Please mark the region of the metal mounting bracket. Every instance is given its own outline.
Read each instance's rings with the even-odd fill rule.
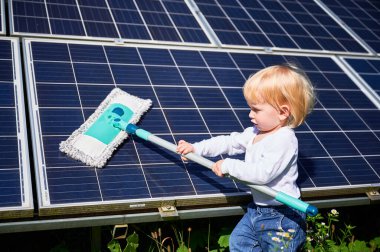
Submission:
[[[380,201],[380,192],[375,190],[371,191],[366,192],[366,193],[368,197],[371,201]]]
[[[178,212],[174,204],[163,204],[162,206],[158,208],[159,212],[161,216],[161,218],[166,219],[171,218],[175,218],[179,217]]]

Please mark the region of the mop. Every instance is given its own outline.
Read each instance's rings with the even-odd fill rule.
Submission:
[[[143,114],[150,108],[152,101],[148,99],[142,99],[129,94],[118,88],[114,88],[89,118],[76,130],[70,135],[68,139],[60,143],[60,150],[69,156],[90,166],[98,168],[102,168],[117,148],[128,136],[126,132],[116,128],[113,125],[113,119],[118,118],[129,123],[137,123]]]
[[[113,151],[128,137],[128,134],[133,134],[140,138],[153,143],[175,153],[178,146],[134,125],[141,117],[143,113],[147,111],[151,105],[151,100],[145,100],[131,95],[115,87],[106,98],[84,124],[77,130],[65,141],[60,144],[60,150],[66,153],[73,158],[81,161],[91,166],[100,168],[104,166],[107,161],[111,156]],[[254,185],[241,181],[255,190],[259,191],[272,197],[278,201],[293,208],[301,211],[311,216],[315,216],[319,211],[316,207],[284,193],[275,190],[264,185]],[[214,162],[194,153],[187,153],[184,157],[201,165],[207,168],[212,169]],[[230,177],[232,179],[237,180],[236,178]],[[225,176],[229,177],[227,173]]]

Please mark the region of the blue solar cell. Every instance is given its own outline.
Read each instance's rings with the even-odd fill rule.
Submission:
[[[115,83],[120,84],[129,84],[142,85],[146,85],[150,83],[147,75],[145,70],[143,66],[120,65],[119,65],[111,65],[111,69],[113,73],[113,78],[115,79]]]
[[[340,186],[349,185],[348,181],[342,173],[334,162],[329,158],[323,158],[319,159],[300,159],[299,162],[301,167],[306,170],[308,175],[310,176],[313,183],[317,187],[336,186]]]
[[[149,116],[145,116],[143,120],[138,124],[141,128],[145,129],[154,134],[169,134],[170,132],[167,123],[163,114],[161,110],[159,109],[153,109],[149,111]]]
[[[168,50],[164,49],[143,48],[142,48],[138,50],[141,56],[143,63],[147,65],[173,65],[173,60],[170,55]]]
[[[180,71],[186,84],[188,85],[201,86],[212,86],[216,85],[216,83],[209,69],[205,68],[194,68],[180,67]]]
[[[141,170],[139,166],[129,166],[125,167],[109,167],[109,169],[103,169],[98,171],[99,177],[99,184],[102,191],[102,196],[104,200],[113,200],[135,198],[150,198],[151,196],[146,183],[144,175]]]
[[[16,122],[15,109],[11,107],[12,108],[4,108],[0,107],[0,134],[4,136],[9,135],[14,136],[17,134],[17,130],[15,126],[16,124]]]
[[[349,108],[349,105],[344,99],[338,91],[334,90],[318,90],[318,101],[324,108],[331,109],[336,108],[345,109]]]
[[[43,82],[64,83],[73,83],[75,82],[72,64],[68,63],[54,62],[40,62],[36,61],[34,64],[36,65],[35,77],[37,82]]]
[[[347,134],[350,139],[362,155],[380,155],[380,141],[373,132],[347,132]]]
[[[40,108],[40,118],[42,125],[41,129],[44,135],[69,135],[81,125],[84,121],[83,115],[81,109],[50,109]]]
[[[183,81],[181,76],[177,68],[175,67],[162,67],[150,66],[146,66],[146,70],[148,74],[152,84],[157,85],[182,85]]]
[[[79,83],[88,83],[109,84],[114,84],[114,81],[111,74],[109,66],[106,64],[81,63],[80,63],[74,63],[73,66],[75,74],[76,80]]]
[[[13,80],[13,71],[12,60],[1,60],[0,63],[0,80],[5,81],[12,82]]]
[[[109,63],[134,64],[142,64],[141,60],[136,49],[137,48],[119,47],[121,48],[109,46],[104,46],[105,49]]]
[[[341,91],[341,93],[343,96],[349,103],[353,108],[358,108],[375,109],[376,107],[363,93],[356,91]]]
[[[38,102],[39,106],[46,107],[80,107],[80,101],[78,97],[78,90],[76,85],[72,84],[41,84],[37,83],[36,85],[38,94]],[[53,96],[51,94],[57,94]]]
[[[12,59],[12,56],[11,45],[10,41],[4,40],[0,40],[0,58],[3,59]]]
[[[177,108],[180,103],[182,108],[193,108],[195,105],[189,92],[187,88],[183,87],[155,87],[155,89],[157,96],[160,101],[160,105],[164,108]],[[193,97],[194,95],[193,90],[192,92]]]
[[[219,89],[203,88],[190,88],[192,96],[193,96],[198,108],[229,108],[230,106],[227,102],[222,93]]]
[[[55,61],[59,58],[59,61],[70,61],[70,56],[67,44],[50,43],[42,42],[33,42],[33,48],[32,46],[33,54],[33,59],[36,60]]]
[[[224,88],[222,92],[226,95],[227,99],[233,108],[247,108],[247,104],[244,97],[243,93],[241,89],[228,88]]]
[[[146,166],[144,170],[148,185],[151,193],[153,197],[171,196],[190,195],[194,194],[194,188],[190,180],[189,176],[184,167],[183,164],[168,164],[166,165],[156,165]],[[167,176],[167,171],[170,170],[172,177]]]
[[[359,154],[355,147],[353,145],[349,140],[346,135],[340,132],[326,132],[322,133],[316,133],[317,138],[319,139],[326,149],[328,153],[332,156],[358,156]]]
[[[206,133],[208,132],[204,122],[197,110],[191,109],[169,110],[164,110],[165,115],[173,133]]]
[[[64,204],[64,203],[100,201],[101,199],[97,177],[94,169],[89,169],[82,167],[72,167],[68,168],[61,167],[55,168],[46,169],[47,175],[49,178],[49,184],[50,200],[52,204]]]
[[[216,79],[218,84],[221,86],[235,87],[240,88],[243,86],[245,82],[245,78],[241,72],[241,71],[234,69],[211,69],[212,72]]]
[[[206,123],[208,129],[213,133],[229,133],[235,131],[241,131],[244,129],[243,128],[240,124],[237,117],[233,112],[232,110],[227,109],[219,110],[215,110],[203,109],[202,108],[201,113]]]
[[[380,95],[380,87],[379,83],[380,77],[380,60],[362,59],[354,59],[346,58],[345,60],[371,88],[375,91]]]
[[[52,33],[56,34],[69,35],[80,35],[84,36],[85,34],[81,21],[56,20],[51,20],[50,23],[52,31]]]
[[[363,158],[353,158],[347,157],[349,158],[334,158],[334,160],[338,165],[345,175],[349,180],[351,184],[356,185],[356,184],[375,183],[379,183],[380,180],[378,174],[377,176],[373,170]]]
[[[98,107],[100,103],[104,100],[104,93],[110,93],[111,91],[114,87],[113,85],[102,85],[98,86],[88,85],[78,85],[77,89],[78,89],[77,93],[79,93],[80,97],[81,106],[84,107]]]
[[[318,140],[314,134],[308,133],[301,133],[297,132],[296,135],[298,139],[299,145],[299,158],[302,159],[307,159],[315,157],[321,158],[322,157],[327,157],[328,155],[326,151],[322,145]]]
[[[323,110],[315,110],[311,113],[307,119],[307,123],[313,131],[330,131],[339,130],[338,126],[327,112]]]
[[[228,53],[220,52],[206,52],[202,51],[201,53],[206,62],[209,67],[213,67],[232,68],[236,68],[236,66],[231,57]]]
[[[14,84],[12,83],[0,83],[0,106],[9,107],[15,106],[14,93]]]
[[[346,111],[336,110],[330,110],[329,112],[341,129],[346,130],[344,131],[357,130],[367,130],[369,129],[364,122],[357,114],[355,111],[345,110]]]
[[[3,170],[15,169],[16,171],[19,166],[18,149],[17,141],[17,137],[13,135],[5,136],[5,132],[1,131],[1,135],[3,135],[0,139],[0,157],[1,155],[0,171]],[[7,183],[6,179],[2,179],[2,184]],[[12,183],[9,180],[8,183]],[[1,175],[0,178],[2,178]]]
[[[102,46],[95,46],[79,45],[73,44],[75,45],[69,45],[71,60],[74,62],[92,62],[103,63],[107,63],[107,60],[105,56],[104,49]]]
[[[7,169],[3,170],[0,169],[0,177],[2,180],[2,182],[0,186],[0,207],[19,207],[22,203],[21,198],[22,200],[22,198],[19,181],[17,184],[13,182],[18,181],[20,180],[20,174],[18,169],[10,170]]]
[[[200,53],[196,51],[173,50],[171,50],[171,51],[171,55],[172,53],[175,63],[179,66],[187,66],[202,67],[206,67],[206,65]]]

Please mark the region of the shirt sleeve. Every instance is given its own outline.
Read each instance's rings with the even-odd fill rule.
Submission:
[[[234,132],[229,135],[218,136],[199,142],[193,144],[194,149],[196,154],[203,156],[210,157],[214,157],[223,154],[234,155],[244,153],[247,145],[250,140],[252,140],[253,134],[254,134],[253,127],[249,127],[240,133]]]
[[[297,161],[298,153],[298,145],[297,140],[291,139],[288,137],[279,137],[268,142],[264,148],[264,151],[256,158],[251,162],[246,162],[239,160],[229,158],[225,159],[222,165],[222,173],[227,174],[239,180],[248,182],[254,184],[263,185],[269,183],[280,175],[286,170],[290,168]]]

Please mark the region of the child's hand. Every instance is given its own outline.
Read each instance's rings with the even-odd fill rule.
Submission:
[[[183,140],[180,140],[178,143],[177,150],[176,148],[177,153],[182,154],[180,155],[185,155],[189,153],[194,151],[194,149],[193,145]],[[181,156],[181,159],[185,161],[187,161],[187,159],[185,157]]]
[[[212,169],[212,170],[217,176],[222,177],[225,175],[222,173],[222,169],[221,168],[224,161],[225,160],[220,160],[218,161],[217,162],[213,164]]]

